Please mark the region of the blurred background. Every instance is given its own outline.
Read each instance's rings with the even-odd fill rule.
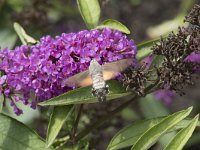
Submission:
[[[16,22],[20,23],[28,33],[36,39],[38,39],[45,35],[49,35],[54,36],[62,33],[77,32],[86,28],[78,10],[75,0],[26,0],[0,0],[0,45],[1,49],[8,47],[8,48],[12,49],[14,46],[22,44],[13,29],[13,23]],[[195,3],[199,3],[200,0],[100,0],[101,8],[101,21],[112,18],[121,22],[127,26],[131,30],[131,35],[127,35],[131,38],[135,40],[136,44],[165,35],[172,31],[175,32],[178,26],[188,26],[184,21],[184,17],[190,10]],[[185,90],[186,94],[182,96],[171,94],[169,97],[171,102],[167,102],[161,98],[165,96],[163,95],[159,98],[154,97],[154,95],[149,95],[134,103],[130,106],[122,111],[116,118],[106,123],[93,133],[89,138],[91,149],[95,149],[99,150],[104,149],[113,136],[119,130],[135,120],[160,116],[169,114],[187,107],[193,105],[194,109],[193,113],[196,114],[200,112],[200,85],[197,78],[195,85],[186,89]],[[41,136],[45,137],[46,130],[48,121],[49,111],[47,108],[33,111],[26,107],[24,115],[17,117],[13,114],[8,106],[5,111],[14,117],[32,127],[39,132]],[[111,104],[95,104],[84,106],[84,113],[82,117],[82,125],[80,128],[94,121],[100,116],[105,114],[121,103],[115,102],[108,102]],[[185,149],[186,150],[196,150],[200,149],[200,133],[197,131],[191,139]],[[159,149],[169,141],[175,133],[171,133],[160,140],[152,149]]]

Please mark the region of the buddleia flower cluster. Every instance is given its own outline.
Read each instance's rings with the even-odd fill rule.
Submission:
[[[22,110],[17,107],[17,102],[22,101],[24,105],[30,105],[34,110],[36,107],[38,102],[44,101],[58,95],[73,89],[74,88],[67,85],[63,85],[62,82],[65,79],[78,73],[88,69],[91,60],[96,59],[101,64],[127,58],[132,58],[135,62],[136,48],[133,40],[128,40],[126,36],[120,32],[106,28],[102,30],[84,30],[77,33],[64,33],[61,35],[54,38],[47,36],[41,38],[38,44],[30,46],[25,45],[17,46],[14,50],[4,49],[0,51],[0,69],[3,75],[0,79],[0,92],[13,108],[15,113],[18,115],[22,114]]]

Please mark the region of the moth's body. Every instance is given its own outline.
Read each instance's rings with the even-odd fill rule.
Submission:
[[[92,81],[92,94],[97,97],[100,102],[106,101],[106,94],[108,94],[108,84],[107,86],[103,76],[103,69],[101,65],[94,59],[90,62],[89,71],[89,73],[91,77]]]
[[[112,62],[107,63],[101,66],[95,59],[91,60],[90,65],[88,70],[84,71],[73,76],[67,79],[62,83],[65,85],[75,85],[81,87],[92,85],[92,94],[97,97],[100,102],[105,101],[106,101],[106,96],[108,93],[108,86],[105,81],[114,78],[119,75],[119,73],[123,71],[129,66],[133,64],[133,58],[126,58],[128,59],[124,59]]]

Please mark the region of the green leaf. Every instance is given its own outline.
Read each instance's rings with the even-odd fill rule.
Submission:
[[[7,29],[2,29],[4,30],[0,30],[0,47],[1,49],[5,48],[12,49],[14,46],[16,42],[17,38],[17,37],[14,32],[11,31]]]
[[[96,27],[99,21],[100,15],[100,6],[98,0],[77,0],[78,7],[82,17],[85,23],[89,29],[91,29]]]
[[[147,131],[151,128],[156,125],[168,117],[157,117],[159,118],[148,119],[137,121],[133,123],[119,131],[112,139],[109,144],[107,150],[116,150],[122,148],[128,147],[129,146],[134,145],[135,142]],[[184,128],[191,122],[191,119],[185,119],[181,121],[168,131],[168,133],[170,133],[177,130]],[[200,124],[198,121],[198,126],[200,126]]]
[[[137,120],[141,119],[139,115],[140,114],[135,113],[137,112],[130,108],[124,108],[126,109],[122,110],[120,116],[122,116],[122,118],[126,121],[130,121]]]
[[[166,108],[160,101],[156,100],[155,99],[153,95],[151,94],[149,94],[140,100],[139,101],[140,107],[142,111],[142,112],[146,118],[153,118],[162,116],[166,116],[169,115],[169,111]]]
[[[24,43],[24,45],[31,44],[35,44],[37,41],[32,37],[27,34],[23,28],[19,23],[15,22],[13,26],[14,26],[14,28],[20,39],[23,45]]]
[[[85,141],[80,141],[76,144],[71,146],[66,146],[60,149],[61,150],[89,150],[89,142]]]
[[[163,104],[161,101],[156,100],[154,96],[152,95],[154,94],[149,94],[143,98],[139,100],[140,107],[144,116],[146,117],[144,118],[154,118],[162,116],[166,116],[169,115],[169,111],[167,109]],[[164,147],[168,144],[170,140],[174,137],[176,133],[175,132],[171,132],[167,134],[166,134],[159,139],[159,143]]]
[[[138,45],[137,46],[138,51],[136,57],[138,61],[139,59],[139,61],[146,57],[150,54],[152,53],[151,47],[156,43],[159,42],[160,39],[154,39],[156,40],[151,40],[140,44]]]
[[[171,140],[172,139],[174,138],[177,132],[175,131],[167,133],[162,136],[161,137],[158,141],[159,146],[163,148],[168,144]]]
[[[108,28],[114,29],[122,32],[128,34],[130,34],[130,30],[124,25],[120,22],[116,20],[115,20],[110,19],[106,20],[102,23],[100,23],[102,24],[96,27],[97,29]]]
[[[152,127],[156,125],[161,122],[161,121],[165,119],[164,116],[163,118],[159,118],[149,119],[144,120],[135,122],[132,124],[119,131],[112,139],[107,148],[107,150],[115,150],[127,147],[133,145],[134,141],[135,143],[139,137],[145,132]]]
[[[184,148],[187,148],[193,146],[197,144],[199,144],[200,139],[199,132],[196,132],[195,134],[194,132],[192,136],[187,143]],[[197,126],[199,127],[198,124]],[[199,121],[198,122],[199,124]]]
[[[137,139],[138,139],[148,130],[162,121],[168,117],[157,117],[159,118],[148,119],[137,121],[130,125],[124,128],[117,133],[112,139],[107,149],[110,150],[114,150],[127,147],[133,145],[133,143],[137,141]],[[172,133],[172,132],[186,127],[191,121],[191,119],[186,119],[179,122],[179,123],[175,125],[172,129],[168,131],[168,133]],[[198,121],[198,126],[200,126],[200,124]]]
[[[193,119],[192,119],[191,123],[186,127],[184,128],[180,131],[178,133],[172,140],[165,148],[165,150],[181,150],[187,142],[192,135],[193,132],[198,122],[199,115],[198,115]]]
[[[73,90],[70,91],[58,96],[51,99],[47,101],[38,104],[42,106],[55,105],[67,105],[76,104],[89,103],[93,103],[98,102],[97,98],[92,95],[91,91],[92,87],[90,86],[86,87],[84,87]],[[121,83],[115,80],[111,80],[107,82],[109,86],[109,93],[107,96],[107,100],[115,99],[118,98],[130,95],[132,94],[130,92],[126,92],[126,90],[122,85]]]
[[[20,122],[10,117],[3,114],[0,114],[0,149],[9,150],[14,150],[12,149],[21,150],[49,150],[52,148],[45,148],[45,142],[32,130]]]
[[[162,121],[158,124],[154,126],[142,135],[136,142],[131,149],[134,150],[141,150],[141,149],[145,150],[152,146],[158,139],[159,138],[164,134],[171,128],[177,124],[179,122],[189,115],[192,110],[192,107],[191,107],[187,109],[182,111],[177,112],[169,116]]]
[[[58,106],[54,107],[54,109],[51,115],[50,120],[48,126],[47,136],[46,143],[47,147],[50,147],[53,143],[55,139],[59,133],[63,125],[69,117],[71,113],[73,110],[73,105],[69,105],[67,106]]]
[[[183,26],[183,22],[184,24],[183,20],[185,19],[185,14],[183,15],[179,15],[174,18],[175,19],[165,21],[162,23],[153,27],[151,27],[147,28],[147,33],[150,38],[156,38],[161,36],[159,35],[166,35],[173,31],[173,32],[177,32],[177,30],[179,26]]]

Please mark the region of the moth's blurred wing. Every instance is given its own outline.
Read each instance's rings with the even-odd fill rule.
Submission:
[[[102,65],[103,72],[103,76],[104,80],[109,80],[116,77],[119,73],[123,71],[133,63],[133,59],[131,58],[127,59],[123,59],[118,61],[116,61]],[[71,77],[70,77],[63,81],[63,85],[74,85],[83,87],[87,86],[92,85],[92,80],[89,74],[89,70],[86,70],[86,71],[79,73]]]
[[[92,84],[92,80],[89,74],[89,71],[87,70],[85,71],[84,71],[73,76],[68,78],[67,79],[63,81],[63,85],[75,85],[81,87],[83,87],[88,86]]]
[[[123,71],[128,67],[133,64],[133,58],[127,58],[129,59],[124,59],[117,61],[116,61],[109,63],[105,64],[101,67],[103,67],[103,74],[104,80],[109,80],[113,78],[114,78],[119,75],[119,73]]]
[[[105,81],[108,80],[115,78],[115,77],[119,74],[110,70],[108,71],[104,71],[103,73],[103,77]]]

